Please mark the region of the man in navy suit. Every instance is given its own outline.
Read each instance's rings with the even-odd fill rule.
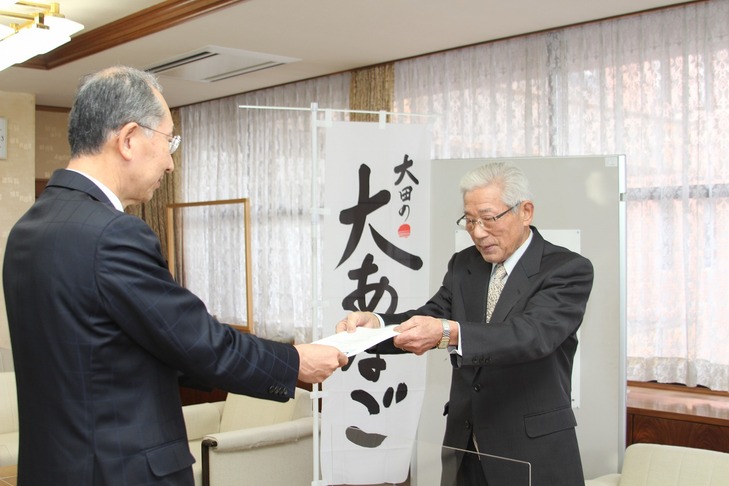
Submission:
[[[192,464],[179,397],[178,374],[231,392],[283,402],[293,397],[297,379],[311,383],[321,382],[346,362],[346,357],[334,347],[311,344],[291,345],[269,341],[239,332],[213,318],[199,299],[172,279],[160,250],[159,239],[141,219],[122,212],[127,205],[149,201],[163,177],[174,169],[171,154],[180,143],[179,136],[174,136],[172,117],[154,76],[132,68],[114,67],[87,77],[79,87],[68,121],[71,158],[67,169],[55,172],[41,196],[10,232],[5,256],[3,279],[18,391],[20,434],[18,477],[20,486],[55,485],[193,485]]]
[[[368,312],[353,312],[337,325],[337,331],[353,331],[357,326],[377,327],[383,324],[401,323],[399,335],[376,348],[382,353],[407,351],[420,354],[437,347],[449,350],[453,368],[444,442],[442,484],[504,486],[581,486],[585,484],[575,431],[576,421],[571,406],[571,372],[577,344],[576,333],[582,321],[593,283],[593,269],[590,261],[580,255],[547,242],[531,224],[535,212],[526,177],[518,168],[504,163],[492,163],[467,173],[460,182],[465,214],[457,222],[469,232],[474,245],[453,255],[439,291],[421,308],[403,313],[379,316]],[[497,266],[505,269],[505,282],[494,307],[487,312],[492,274]]]

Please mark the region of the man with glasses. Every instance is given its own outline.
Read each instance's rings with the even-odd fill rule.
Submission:
[[[38,200],[13,228],[7,240],[3,279],[18,392],[20,436],[18,476],[22,485],[129,485],[193,485],[192,464],[177,382],[180,373],[196,382],[260,398],[284,402],[293,397],[297,380],[318,384],[348,360],[334,347],[311,344],[292,345],[264,340],[223,325],[208,313],[203,302],[172,279],[155,234],[140,218],[124,213],[125,206],[149,201],[163,178],[174,170],[172,156],[180,142],[158,82],[151,74],[127,67],[114,67],[89,76],[79,87],[69,118],[70,161],[67,169],[56,171]]]
[[[356,311],[337,324],[338,331],[400,323],[396,337],[379,345],[373,350],[380,353],[411,352],[419,355],[434,348],[448,349],[453,369],[444,441],[442,485],[535,486],[583,486],[584,481],[579,450],[575,432],[576,421],[571,406],[571,372],[577,344],[576,333],[582,321],[593,283],[593,269],[589,260],[575,253],[547,242],[531,224],[535,211],[525,175],[517,167],[504,163],[492,163],[469,172],[460,180],[465,212],[456,223],[468,231],[474,245],[453,255],[440,289],[425,305],[415,310],[389,316]]]

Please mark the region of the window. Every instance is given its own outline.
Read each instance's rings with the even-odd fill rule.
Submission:
[[[710,1],[456,50],[396,63],[395,70],[395,110],[440,115],[434,127],[434,158],[626,154],[627,169],[628,257],[628,379],[706,386],[718,390],[729,390],[729,297],[729,59],[729,2]]]

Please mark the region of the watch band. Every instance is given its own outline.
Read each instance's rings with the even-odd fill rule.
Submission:
[[[444,349],[448,347],[450,339],[450,326],[448,320],[444,319],[441,319],[442,329],[442,336],[440,341],[437,346],[438,349]]]

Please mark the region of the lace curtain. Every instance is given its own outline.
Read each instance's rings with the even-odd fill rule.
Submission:
[[[729,389],[729,217],[729,1],[715,0],[456,50],[395,63],[395,111],[440,115],[434,124],[433,158],[451,158],[625,154],[627,170],[628,379],[701,385],[719,390]]]
[[[252,287],[254,328],[257,335],[280,341],[307,342],[311,340],[312,318],[312,162],[310,120],[311,103],[316,102],[320,108],[343,109],[348,108],[349,74],[341,74],[254,92],[181,108],[180,113],[184,145],[180,192],[183,203],[224,199],[250,198]],[[198,293],[207,302],[206,295],[224,293],[236,296],[236,268],[220,269],[216,284]],[[240,109],[239,105],[304,108],[306,111]],[[214,229],[224,237],[229,231],[225,224],[218,224]],[[320,159],[324,154],[323,137],[318,137]],[[323,163],[319,163],[320,173],[316,176],[321,180]]]
[[[626,154],[627,165],[628,257],[628,379],[704,385],[717,390],[729,390],[728,315],[729,242],[727,196],[729,189],[729,1],[715,0],[668,8],[659,11],[476,46],[395,63],[394,111],[435,114],[433,158]],[[308,107],[313,100],[323,107],[347,108],[349,75],[336,75],[180,109],[185,143],[182,191],[186,201],[250,197],[252,204],[254,319],[258,334],[275,339],[304,341],[310,334],[310,142],[308,113],[239,110],[237,104]]]

